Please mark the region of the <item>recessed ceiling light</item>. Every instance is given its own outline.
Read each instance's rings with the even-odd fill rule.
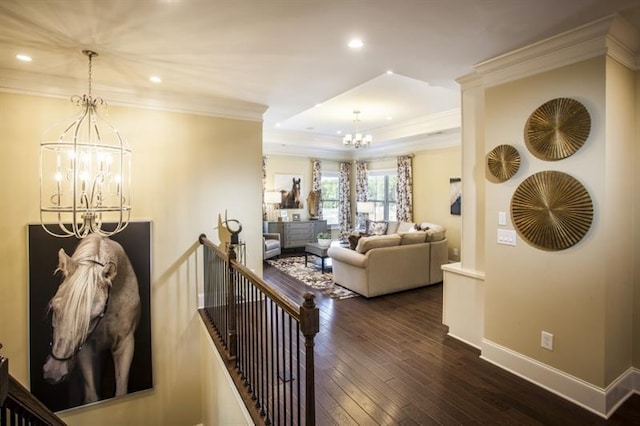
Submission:
[[[339,130],[335,133],[339,134],[342,134],[342,130]]]
[[[353,38],[355,39],[350,40],[348,44],[349,47],[353,49],[358,49],[363,47],[363,45],[364,45],[362,40],[357,38]]]
[[[386,74],[390,75],[394,74],[394,71],[392,70],[388,70],[387,69]]]
[[[19,60],[25,62],[30,62],[32,61],[32,57],[28,55],[24,54],[17,54],[16,57]]]
[[[162,79],[158,76],[153,75],[148,79],[153,83],[154,83],[158,84],[162,82]]]
[[[281,128],[281,122],[280,124],[279,122],[275,124],[275,127],[279,128],[280,126]]]
[[[317,103],[316,102],[315,107],[319,107],[322,106],[322,103]]]

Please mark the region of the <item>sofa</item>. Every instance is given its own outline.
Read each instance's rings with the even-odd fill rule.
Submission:
[[[355,249],[338,246],[329,247],[328,254],[332,262],[334,282],[368,298],[425,286],[441,282],[443,278],[441,266],[448,262],[448,249],[445,229],[441,226],[425,222],[418,224],[389,222],[385,233],[360,237]]]

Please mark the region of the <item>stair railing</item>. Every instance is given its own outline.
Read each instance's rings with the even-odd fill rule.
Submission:
[[[235,259],[236,255],[233,246],[227,252],[223,251],[203,234],[198,238],[204,249],[204,277],[205,307],[200,311],[221,353],[226,360],[232,376],[255,423],[315,425],[314,339],[319,330],[319,311],[314,302],[315,295],[306,292],[302,306],[296,306],[274,290],[260,278]]]
[[[63,426],[66,424],[9,374],[9,360],[0,354],[0,426],[16,425],[49,426]],[[0,349],[3,347],[0,342]]]

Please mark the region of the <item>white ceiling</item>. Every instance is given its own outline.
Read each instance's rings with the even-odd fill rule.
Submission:
[[[617,12],[640,28],[640,0],[223,0],[81,0],[1,0],[0,5],[0,89],[66,95],[86,92],[87,60],[80,52],[84,48],[100,53],[94,62],[94,92],[107,100],[139,99],[139,103],[161,106],[181,98],[199,102],[201,112],[213,112],[213,105],[225,105],[229,116],[245,109],[264,114],[264,140],[266,152],[314,152],[327,157],[354,156],[343,149],[338,131],[353,132],[353,109],[361,110],[361,130],[373,133],[374,143],[367,155],[407,146],[418,137],[439,144],[459,131],[459,92],[455,79],[470,72],[474,64]],[[357,52],[347,47],[348,41],[355,36],[362,38],[365,46]],[[14,57],[20,52],[33,56],[31,63],[18,62]],[[157,85],[148,81],[150,75],[159,75],[164,81]],[[406,134],[409,127],[420,128],[419,134]]]

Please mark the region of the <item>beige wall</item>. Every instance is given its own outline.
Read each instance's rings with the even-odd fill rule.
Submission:
[[[198,236],[203,232],[216,242],[217,215],[228,209],[229,217],[239,219],[244,227],[241,235],[247,242],[247,265],[261,273],[261,123],[149,110],[109,106],[108,118],[128,140],[133,151],[132,193],[133,219],[152,221],[152,239],[151,304],[154,386],[153,390],[65,413],[62,418],[71,425],[129,424],[192,425],[202,421],[199,322],[196,309],[201,283],[201,269]],[[4,159],[0,174],[0,269],[4,272],[0,289],[0,339],[4,345],[3,354],[10,358],[11,374],[28,387],[28,325],[26,224],[38,222],[39,143],[42,131],[52,123],[74,112],[68,100],[25,96],[0,93],[0,138]]]
[[[625,194],[633,191],[632,180],[623,178],[624,170],[629,171],[631,157],[627,151],[631,142],[630,128],[612,130],[629,117],[621,109],[630,107],[630,98],[624,91],[633,93],[628,74],[601,57],[486,89],[486,114],[485,153],[500,144],[511,144],[517,148],[522,158],[520,171],[508,181],[500,184],[487,183],[485,203],[486,222],[485,321],[485,338],[600,387],[604,387],[630,366],[630,339],[632,270],[631,247],[631,215]],[[509,212],[511,195],[526,177],[543,170],[557,170],[570,174],[583,184],[593,199],[594,217],[591,229],[577,245],[562,251],[544,251],[533,247],[519,237],[517,248],[496,244],[497,215],[499,211]],[[571,97],[583,103],[590,112],[592,121],[590,136],[583,147],[569,158],[554,162],[541,161],[529,153],[523,141],[524,126],[530,113],[546,101],[559,97]],[[540,335],[543,330],[554,334],[554,351],[540,348]],[[622,94],[621,104],[614,106],[614,97]],[[612,116],[619,113],[625,116],[616,119]],[[508,227],[514,229],[509,217]]]
[[[461,216],[450,215],[449,197],[450,193],[450,177],[461,177],[461,146],[447,148],[417,152],[414,158],[414,218],[415,222],[424,221],[439,224],[447,228],[449,259],[459,261],[459,255],[461,232]],[[458,249],[458,255],[454,255],[454,249]],[[464,193],[462,202],[464,207]]]

